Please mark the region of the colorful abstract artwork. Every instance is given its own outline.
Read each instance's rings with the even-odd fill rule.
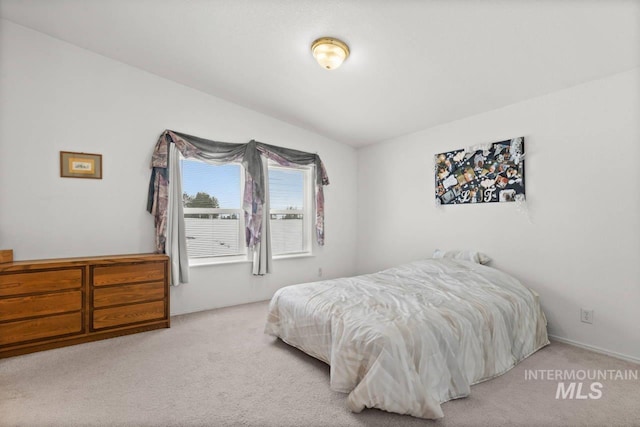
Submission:
[[[487,203],[492,202],[510,202],[524,200],[525,190],[524,149],[524,136],[514,139],[497,142],[483,146],[476,150],[462,149],[439,154],[435,156],[435,188],[436,202],[443,204]]]

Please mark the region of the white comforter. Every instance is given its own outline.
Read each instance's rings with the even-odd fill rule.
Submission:
[[[330,385],[333,390],[348,393],[348,406],[355,413],[367,407],[426,418],[442,418],[443,414],[440,403],[469,395],[471,385],[503,374],[520,361],[547,344],[546,321],[536,294],[522,285],[514,278],[495,269],[470,262],[444,259],[418,261],[372,274],[290,286],[278,290],[271,300],[265,332],[275,336],[330,365]]]

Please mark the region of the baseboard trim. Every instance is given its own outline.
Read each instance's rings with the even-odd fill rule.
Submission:
[[[631,356],[615,352],[598,347],[586,344],[566,338],[557,336],[555,335],[549,334],[549,338],[561,342],[575,346],[606,355],[623,360],[635,363],[640,365],[640,358],[638,358]]]

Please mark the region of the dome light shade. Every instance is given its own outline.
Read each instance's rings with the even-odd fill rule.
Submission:
[[[338,68],[349,55],[349,48],[345,43],[337,39],[328,37],[322,37],[313,42],[311,49],[314,57],[322,67],[328,70],[332,70]]]

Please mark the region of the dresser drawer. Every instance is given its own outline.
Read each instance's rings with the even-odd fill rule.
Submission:
[[[162,320],[165,316],[165,301],[158,301],[147,303],[137,304],[108,308],[94,310],[93,315],[93,329],[95,330],[125,325],[141,322],[155,320]]]
[[[0,323],[0,345],[12,344],[34,340],[82,332],[82,313],[73,313],[20,321],[5,323]]]
[[[0,299],[0,321],[10,320],[75,311],[80,311],[82,308],[82,291],[70,291],[66,292],[19,297]]]
[[[98,308],[122,304],[134,303],[148,301],[159,300],[165,298],[165,286],[164,282],[153,282],[151,283],[146,283],[126,285],[122,285],[111,287],[102,287],[94,289],[93,298],[93,307]]]
[[[163,281],[165,277],[165,263],[161,262],[154,263],[134,264],[124,264],[95,267],[93,270],[93,285],[98,286],[155,281]]]
[[[47,271],[22,273],[0,274],[0,296],[8,296],[22,294],[80,288],[82,285],[82,269],[68,269],[67,270]]]

